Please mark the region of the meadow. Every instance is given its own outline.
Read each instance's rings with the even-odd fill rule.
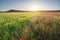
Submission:
[[[60,40],[60,12],[0,12],[0,40]]]

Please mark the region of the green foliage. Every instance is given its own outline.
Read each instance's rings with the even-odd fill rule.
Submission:
[[[23,39],[26,38],[26,40],[60,40],[60,17],[59,18],[55,18],[56,19],[50,20],[47,18],[46,17],[42,17],[42,20],[40,16],[37,18],[38,15],[40,14],[38,12],[35,12],[34,14],[33,12],[23,12],[23,13],[20,13],[18,12],[19,13],[11,12],[11,13],[0,13],[0,40],[20,40],[22,37]],[[51,17],[54,18],[54,17]],[[33,13],[33,14],[32,14]]]

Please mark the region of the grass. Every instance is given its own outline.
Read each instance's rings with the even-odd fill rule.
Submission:
[[[60,16],[54,15],[54,16],[50,15],[50,13],[48,12],[47,13],[49,13],[49,15],[48,14],[43,14],[46,13],[46,12],[43,13],[43,12],[21,12],[21,13],[20,12],[6,12],[6,13],[0,13],[0,40],[60,40]],[[53,13],[52,11],[51,14],[54,14],[54,13],[56,14],[56,12]],[[47,17],[46,15],[48,15]]]

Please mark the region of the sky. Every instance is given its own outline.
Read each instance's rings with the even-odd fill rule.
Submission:
[[[60,10],[60,0],[0,0],[0,11],[5,11],[10,9],[23,10],[28,10],[32,9],[33,6],[37,6],[39,10]]]

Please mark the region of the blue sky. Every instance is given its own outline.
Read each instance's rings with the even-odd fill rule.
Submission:
[[[0,0],[0,11],[3,11],[11,9],[24,10],[30,10],[32,5],[33,8],[33,5],[37,5],[38,6],[40,10],[58,10],[59,9],[60,11],[60,0]]]

